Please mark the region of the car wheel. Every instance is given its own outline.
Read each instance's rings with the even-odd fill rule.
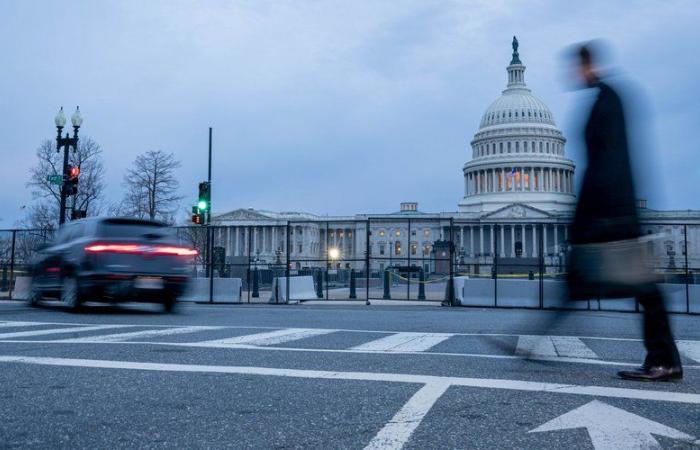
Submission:
[[[73,276],[68,275],[63,278],[61,293],[61,300],[67,308],[72,311],[76,311],[80,308],[81,304],[79,294],[79,284],[77,278]]]
[[[176,305],[177,301],[176,297],[172,296],[168,296],[164,302],[163,305],[165,312],[170,313],[174,312],[175,310]]]
[[[27,304],[32,307],[36,307],[42,299],[42,291],[38,288],[34,282],[31,282],[27,298]]]

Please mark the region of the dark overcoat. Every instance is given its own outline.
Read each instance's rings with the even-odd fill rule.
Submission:
[[[587,164],[571,229],[570,240],[572,244],[580,244],[612,241],[640,237],[640,230],[630,156],[624,110],[622,102],[617,92],[606,83],[600,82],[596,86],[599,92],[585,127],[585,140],[587,151]]]

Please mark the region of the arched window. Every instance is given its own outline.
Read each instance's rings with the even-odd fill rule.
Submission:
[[[499,143],[500,153],[503,153],[503,143],[501,143],[503,142]]]
[[[543,153],[543,144],[540,140],[539,145],[539,149],[540,153]]]
[[[546,144],[546,153],[550,153],[550,146],[548,141]]]
[[[507,142],[507,153],[511,153],[511,142]]]
[[[516,141],[515,144],[515,152],[518,153],[520,152],[519,144],[520,143]]]
[[[396,241],[394,246],[395,254],[396,256],[401,255],[401,243],[400,241]]]

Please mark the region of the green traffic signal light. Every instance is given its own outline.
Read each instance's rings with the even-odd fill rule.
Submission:
[[[208,203],[204,200],[200,200],[198,203],[197,208],[201,211],[206,210],[208,207]]]

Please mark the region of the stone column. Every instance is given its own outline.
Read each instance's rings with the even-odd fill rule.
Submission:
[[[465,228],[464,226],[460,226],[460,243],[466,254],[465,230]],[[419,238],[419,242],[420,244],[420,240]]]
[[[480,225],[479,228],[479,235],[480,241],[479,254],[482,255],[483,255],[484,251],[484,229],[483,225]]]
[[[537,225],[533,223],[532,227],[533,239],[533,257],[537,257],[539,252],[538,251],[538,246],[537,229]]]
[[[521,234],[522,250],[522,254],[523,256],[527,256],[527,251],[526,232],[525,226],[523,223],[521,226]]]
[[[511,234],[510,253],[511,257],[515,257],[515,245],[514,247],[515,239],[515,234],[514,232],[515,226],[514,224],[510,226]]]
[[[542,255],[546,257],[549,253],[548,251],[547,232],[547,224],[544,224],[543,227],[543,248],[544,254]]]
[[[495,239],[495,234],[494,236],[495,229],[494,225],[489,225],[489,232],[490,250],[490,254],[493,258],[495,249],[494,247]]]
[[[474,226],[469,226],[470,234],[470,253],[471,257],[475,257],[476,252],[475,251],[475,245],[474,230]]]
[[[506,256],[505,251],[505,237],[504,232],[505,226],[502,225],[500,228],[500,254],[501,258]]]

